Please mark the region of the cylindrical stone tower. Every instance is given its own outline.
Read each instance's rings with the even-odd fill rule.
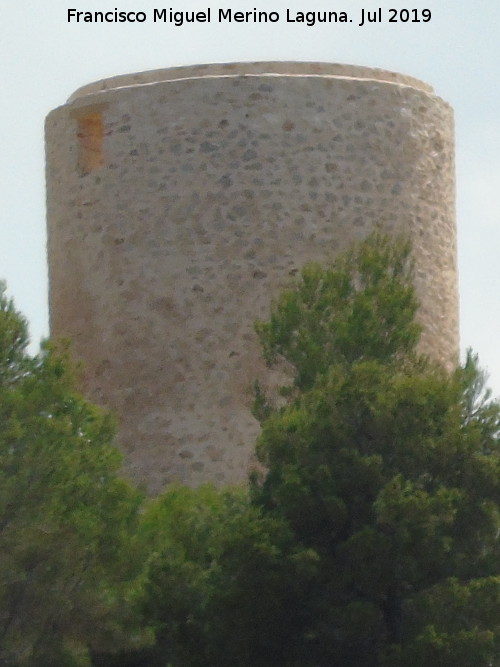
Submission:
[[[113,78],[80,89],[46,119],[51,335],[72,338],[75,357],[84,360],[84,390],[92,400],[116,411],[119,421],[118,443],[125,453],[125,469],[137,482],[145,482],[154,493],[173,478],[192,484],[208,480],[226,484],[244,479],[259,428],[250,411],[253,381],[265,373],[254,329],[255,319],[267,317],[271,301],[307,260],[327,262],[354,240],[364,237],[379,223],[389,232],[409,234],[413,242],[416,289],[422,305],[419,317],[425,328],[421,349],[448,366],[458,358],[458,332],[455,235],[453,125],[452,110],[428,85],[409,77],[375,69],[329,64],[279,62],[182,67]]]

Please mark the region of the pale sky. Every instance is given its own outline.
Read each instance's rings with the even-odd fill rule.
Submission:
[[[473,347],[490,376],[490,387],[500,396],[500,347],[497,342],[500,325],[500,208],[496,200],[500,189],[500,0],[446,0],[361,2],[345,0],[338,2],[286,0],[211,3],[188,1],[163,5],[152,0],[49,0],[4,0],[0,17],[0,122],[3,152],[0,161],[0,274],[19,308],[29,319],[34,351],[48,330],[43,123],[47,112],[63,103],[75,89],[91,81],[123,73],[197,63],[271,60],[326,61],[379,67],[408,74],[428,82],[455,109],[456,133],[457,210],[462,349]],[[145,23],[67,23],[68,8],[84,11],[144,11],[148,17]],[[212,10],[210,23],[175,25],[153,22],[153,9],[171,8],[176,11]],[[280,13],[279,23],[218,23],[218,8],[246,11],[254,9]],[[346,11],[352,23],[305,25],[286,21],[287,8],[293,18],[299,12]],[[390,8],[417,10],[416,16],[423,19],[422,9],[431,10],[430,22],[388,23]],[[361,7],[370,12],[380,7],[384,21],[360,27]]]

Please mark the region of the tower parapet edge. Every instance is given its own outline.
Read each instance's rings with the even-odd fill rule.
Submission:
[[[85,362],[84,389],[91,399],[116,411],[119,421],[118,443],[125,454],[125,471],[155,493],[174,478],[193,485],[210,480],[220,484],[244,480],[259,428],[250,411],[253,379],[266,373],[253,326],[255,319],[267,317],[270,301],[306,261],[328,262],[352,242],[368,235],[378,223],[391,234],[409,234],[413,244],[416,290],[421,303],[419,318],[424,327],[421,350],[449,367],[458,359],[458,307],[456,257],[453,112],[447,103],[434,94],[431,87],[413,78],[376,69],[324,63],[221,63],[118,76],[80,89],[67,104],[49,113],[46,124],[48,238],[51,336],[72,338],[75,356]]]

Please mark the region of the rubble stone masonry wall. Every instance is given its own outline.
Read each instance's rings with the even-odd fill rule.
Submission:
[[[79,89],[67,104],[49,113],[46,124],[51,336],[72,338],[75,356],[84,361],[84,390],[92,400],[116,411],[119,421],[118,443],[124,452],[126,473],[156,493],[169,481],[230,483],[244,480],[259,429],[250,411],[253,380],[268,376],[254,331],[254,320],[267,317],[271,301],[308,260],[325,262],[380,224],[389,232],[408,234],[413,242],[416,290],[421,302],[419,317],[425,329],[420,349],[448,367],[458,356],[458,319],[454,196],[454,135],[452,109],[425,84],[409,77],[374,69],[330,64],[277,62],[184,67],[117,77]]]

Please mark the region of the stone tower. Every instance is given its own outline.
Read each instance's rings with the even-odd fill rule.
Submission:
[[[410,234],[414,249],[416,291],[422,303],[419,317],[425,328],[421,348],[446,365],[457,360],[458,328],[454,197],[454,145],[452,109],[427,85],[413,78],[377,69],[330,64],[273,62],[183,67],[115,77],[80,88],[65,105],[50,113],[46,122],[51,336],[72,338],[74,354],[85,362],[84,389],[92,400],[116,411],[119,421],[118,443],[124,452],[126,472],[154,492],[175,478],[193,485],[205,480],[226,483],[243,480],[259,428],[250,411],[253,380],[265,373],[253,325],[256,318],[266,318],[271,301],[307,260],[329,262],[336,253],[380,224],[389,232]]]

